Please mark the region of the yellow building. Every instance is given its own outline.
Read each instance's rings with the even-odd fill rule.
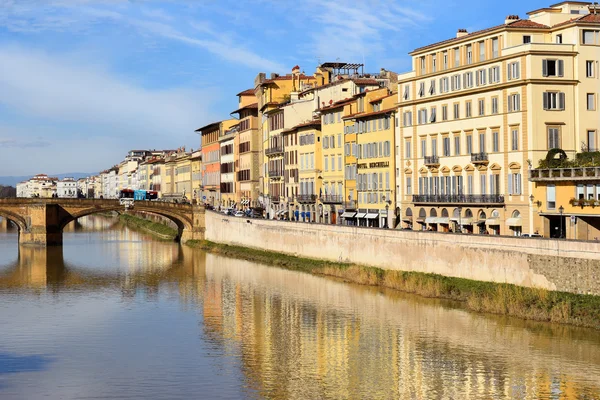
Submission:
[[[323,218],[322,222],[329,224],[337,224],[341,222],[341,214],[343,213],[344,187],[344,171],[345,167],[344,160],[344,122],[342,119],[342,108],[329,108],[321,111],[321,119],[322,139],[321,143],[322,151],[322,172],[320,176],[322,179],[322,190],[319,191],[319,213]]]
[[[238,93],[238,109],[231,113],[239,115],[239,145],[235,150],[239,163],[236,172],[236,192],[239,196],[240,204],[242,208],[258,206],[260,175],[262,141],[260,140],[258,113],[258,104],[254,89],[249,89],[242,92]]]
[[[175,193],[191,199],[193,194],[192,187],[192,168],[191,153],[186,151],[183,147],[177,154],[175,162]]]
[[[594,112],[597,93],[589,93],[593,87],[598,87],[598,29],[600,20],[597,14],[589,13],[588,4],[580,2],[563,2],[553,6],[530,12],[527,20],[511,15],[501,25],[471,33],[461,29],[455,38],[416,49],[412,52],[413,72],[399,76],[398,93],[399,109],[398,150],[399,184],[401,195],[398,200],[405,225],[415,229],[460,230],[477,233],[516,235],[534,231],[530,198],[532,186],[522,179],[529,165],[544,156],[550,148],[560,147],[572,156],[583,142],[590,147],[597,147],[598,112]]]
[[[296,202],[293,211],[293,218],[298,221],[313,222],[317,221],[317,198],[322,189],[322,181],[321,177],[322,169],[321,123],[318,119],[297,127],[298,142],[299,176],[299,190],[296,196]]]
[[[192,152],[190,157],[191,165],[191,188],[192,198],[195,204],[201,203],[201,195],[202,173],[202,153],[200,149]]]
[[[346,129],[356,133],[357,156],[356,181],[358,206],[355,218],[358,226],[383,227],[389,227],[394,224],[394,219],[389,217],[394,214],[395,194],[395,158],[394,154],[395,142],[394,120],[397,111],[396,96],[386,88],[366,91],[356,96],[357,113],[343,118],[355,123]]]

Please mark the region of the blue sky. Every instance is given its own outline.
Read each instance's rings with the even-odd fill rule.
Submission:
[[[524,19],[527,11],[551,5],[547,2],[509,0],[497,3],[475,0],[368,1],[284,0],[237,1],[193,0],[0,0],[0,176],[72,172],[96,172],[120,161],[130,148],[197,148],[200,140],[193,130],[210,121],[227,118],[237,105],[236,93],[251,87],[257,72],[289,72],[296,63],[307,73],[312,73],[319,61],[365,62],[365,71],[377,72],[382,67],[399,73],[411,68],[408,52],[419,46],[453,37],[458,27],[472,31],[503,23],[506,14],[518,14]]]

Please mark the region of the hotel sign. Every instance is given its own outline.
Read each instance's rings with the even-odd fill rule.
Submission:
[[[380,162],[366,163],[362,163],[357,165],[357,169],[377,168],[385,168],[389,167],[389,161],[383,161],[385,162]]]

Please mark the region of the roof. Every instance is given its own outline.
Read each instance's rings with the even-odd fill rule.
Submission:
[[[242,96],[251,95],[255,95],[255,90],[253,89],[247,89],[237,94],[236,96]]]
[[[347,116],[342,119],[352,119],[352,118],[356,119],[375,116],[380,115],[386,114],[390,112],[396,111],[398,109],[396,107],[385,109],[384,110],[366,113],[360,113]]]
[[[354,83],[358,85],[370,85],[368,84],[374,85],[378,85],[379,83],[376,79],[368,78],[355,78],[357,79],[353,79]]]
[[[387,94],[373,99],[368,102],[373,103],[374,103],[382,100],[386,98],[390,97],[394,95],[392,92],[391,94]]]
[[[288,75],[278,76],[270,79],[266,79],[266,80],[260,83],[260,85],[266,85],[272,83],[276,81],[289,80],[291,80],[295,78],[311,80],[317,79],[313,76],[307,75],[302,74],[300,75]]]
[[[586,15],[581,15],[579,16],[555,25],[552,27],[554,28],[566,25],[573,23],[589,23],[596,24],[600,23],[600,14],[584,14]]]
[[[551,8],[560,6],[564,4],[572,4],[589,5],[593,3],[589,2],[575,1],[570,1],[566,0],[568,1],[564,1],[551,5],[550,6]]]
[[[423,51],[424,50],[448,44],[455,42],[462,41],[471,37],[477,36],[486,33],[491,32],[505,28],[506,29],[549,29],[550,27],[546,25],[541,24],[528,20],[523,20],[519,19],[507,24],[503,24],[473,32],[463,36],[449,39],[414,49],[410,54]]]
[[[338,79],[327,84],[315,87],[309,88],[299,93],[301,97],[306,93],[316,90],[318,90],[333,86],[351,81],[358,85],[379,85],[379,82],[377,80],[369,78],[341,78],[343,79]]]
[[[341,100],[337,101],[330,105],[323,107],[318,110],[322,111],[326,111],[330,109],[338,108],[355,101],[355,98],[348,98]]]
[[[215,121],[217,122],[213,122],[195,130],[195,132],[201,132],[207,130],[207,129],[220,124],[222,122],[220,121]]]
[[[250,109],[258,109],[258,103],[254,103],[242,107],[230,113],[231,114],[237,113],[243,110]]]

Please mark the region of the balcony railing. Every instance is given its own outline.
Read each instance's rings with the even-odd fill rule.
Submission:
[[[533,169],[529,171],[529,180],[533,182],[546,181],[579,181],[600,180],[600,167],[579,167],[577,168],[567,168],[545,169]]]
[[[343,200],[343,196],[341,195],[322,195],[320,198],[321,202],[327,204],[342,204]]]
[[[269,156],[269,155],[273,155],[282,154],[283,152],[283,146],[281,145],[279,146],[277,146],[271,147],[265,150],[265,154]]]
[[[435,155],[436,156],[425,156],[424,159],[424,164],[427,166],[439,166],[440,164],[439,160],[439,156]]]
[[[413,203],[448,203],[471,204],[504,204],[504,195],[497,194],[483,195],[463,195],[413,195]]]
[[[482,163],[489,163],[489,158],[488,153],[484,152],[480,152],[478,153],[471,153],[471,162],[475,164]]]
[[[317,196],[313,194],[309,195],[301,194],[299,195],[297,195],[297,201],[300,203],[312,203],[316,202]]]
[[[283,175],[283,171],[275,170],[269,170],[268,173],[269,177],[272,178],[281,178]]]

